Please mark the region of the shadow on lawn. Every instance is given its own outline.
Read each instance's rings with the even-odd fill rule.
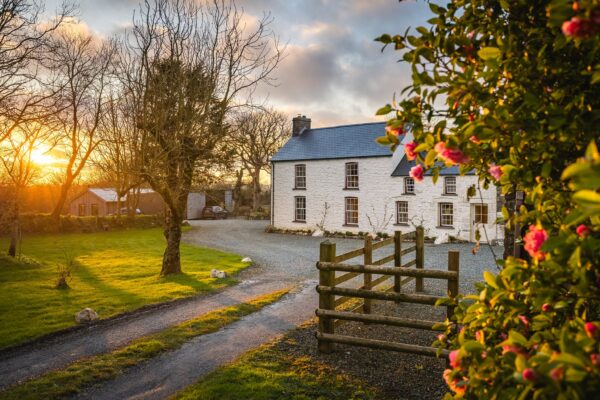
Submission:
[[[206,292],[217,287],[232,285],[238,282],[232,278],[219,279],[209,278],[198,278],[196,275],[183,272],[179,274],[162,277],[158,280],[159,283],[166,282],[175,283],[182,286],[186,286],[198,293]]]
[[[131,304],[140,302],[143,300],[139,296],[128,291],[121,289],[109,284],[97,275],[87,266],[76,261],[73,270],[73,271],[82,282],[87,284],[99,291],[120,301],[125,304]]]

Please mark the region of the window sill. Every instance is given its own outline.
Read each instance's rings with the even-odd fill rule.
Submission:
[[[360,225],[356,224],[345,224],[342,226],[347,227],[357,227]]]
[[[407,223],[396,223],[394,224],[392,225],[394,226],[411,226]]]
[[[441,195],[446,196],[458,196],[458,194],[456,193],[444,193]]]
[[[293,188],[293,190],[306,190],[306,188],[295,188],[297,187]]]
[[[296,223],[306,223],[306,220],[294,220],[291,222]]]
[[[452,226],[436,226],[437,229],[442,229],[453,230],[456,229]]]
[[[343,189],[343,190],[356,191],[360,190],[359,189],[358,187],[356,188],[352,188],[346,187],[344,188]]]
[[[412,196],[416,195],[416,193],[412,193],[406,192],[401,194],[403,195],[407,195]]]

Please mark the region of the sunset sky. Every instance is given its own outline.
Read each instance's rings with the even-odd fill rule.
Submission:
[[[282,43],[287,43],[286,56],[275,74],[278,79],[278,87],[262,87],[260,93],[263,99],[268,98],[268,103],[291,115],[304,114],[312,118],[313,127],[376,121],[375,112],[379,107],[390,101],[394,93],[403,90],[410,78],[410,72],[406,65],[397,63],[398,56],[393,50],[380,51],[381,45],[372,40],[383,33],[402,33],[410,26],[414,28],[424,23],[432,15],[426,2],[383,0],[239,0],[236,4],[251,16],[260,18],[265,13],[270,13],[273,19],[272,29],[280,38]],[[138,8],[139,0],[81,0],[78,19],[95,34],[106,38],[130,28],[133,11]],[[47,13],[51,13],[62,0],[46,0]]]

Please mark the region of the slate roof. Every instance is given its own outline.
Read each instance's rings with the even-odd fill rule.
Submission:
[[[409,176],[410,169],[416,165],[414,160],[411,161],[407,160],[406,156],[403,157],[392,173],[391,176]],[[435,166],[443,167],[440,171],[440,176],[450,176],[454,175],[456,176],[460,175],[459,172],[459,166],[457,165],[448,167],[447,168],[443,162],[436,162]],[[432,171],[428,169],[424,174],[426,176],[432,175]],[[475,175],[475,169],[466,173],[465,175]]]
[[[89,188],[88,190],[97,196],[101,199],[106,202],[117,202],[117,194],[115,188]],[[151,189],[147,189],[143,188],[145,189],[140,189],[140,193],[144,194],[147,193],[151,193],[155,192]],[[124,197],[120,200],[124,201],[125,199]]]
[[[323,159],[355,158],[392,156],[390,149],[375,142],[376,138],[385,135],[385,122],[369,123],[310,129],[303,132],[298,136],[291,137],[286,143],[272,158],[272,162],[285,161],[314,160]]]

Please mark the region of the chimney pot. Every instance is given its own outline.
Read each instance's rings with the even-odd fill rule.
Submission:
[[[298,116],[292,119],[292,136],[299,136],[306,130],[310,130],[311,128],[311,119],[306,117],[307,116],[303,115],[298,114]]]

